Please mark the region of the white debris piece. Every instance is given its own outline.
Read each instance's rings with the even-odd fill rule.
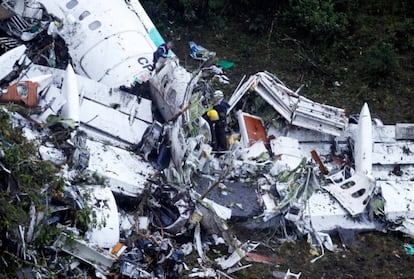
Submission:
[[[384,209],[384,213],[388,221],[395,222],[399,220],[408,218],[410,219],[414,218],[414,181],[377,181],[378,186],[381,190],[382,196],[385,200]]]
[[[201,201],[206,204],[207,204],[209,208],[213,209],[214,211],[221,219],[226,220],[230,219],[231,217],[232,210],[229,208],[219,204],[207,198],[205,198]]]
[[[367,220],[350,218],[350,215],[329,193],[321,191],[317,191],[310,197],[303,212],[303,221],[310,222],[311,226],[310,231],[317,231],[326,232],[335,231],[340,223],[341,228],[347,229],[364,230],[376,230],[377,227],[375,223]]]
[[[33,118],[42,123],[46,123],[47,119],[50,115],[58,116],[60,111],[67,101],[61,93],[60,89],[53,85],[51,85],[44,91],[39,100],[39,106],[42,110],[41,114],[36,115],[32,115]]]
[[[331,184],[327,186],[321,186],[326,190],[331,193],[352,216],[355,216],[362,213],[365,209],[368,203],[375,188],[375,180],[374,180],[366,175],[358,172],[349,178],[339,183]]]
[[[118,147],[108,145],[91,140],[87,140],[87,147],[90,151],[90,156],[88,170],[93,173],[94,172],[108,179],[108,184],[114,193],[135,198],[136,198],[142,193],[146,179],[156,171],[150,164],[146,162],[139,156],[134,153]]]
[[[65,155],[62,150],[60,150],[52,146],[49,146],[41,145],[38,150],[42,160],[50,161],[54,163],[56,165],[62,165],[66,163],[67,159]]]
[[[277,138],[270,140],[270,146],[273,154],[279,158],[288,168],[293,169],[297,167],[301,162],[304,156],[303,155],[301,149],[299,145],[299,141],[295,138],[279,136]]]
[[[396,228],[395,229],[395,230],[400,231],[404,233],[409,236],[409,237],[414,238],[414,220],[406,218],[402,221],[401,225]]]
[[[217,258],[216,261],[221,267],[223,269],[227,269],[237,264],[248,252],[253,251],[258,245],[259,247],[259,243],[255,243],[245,242],[232,253],[227,259],[221,258]]]
[[[98,185],[94,185],[90,186],[79,186],[77,187],[85,200],[87,206],[91,208],[91,214],[90,219],[91,221],[89,230],[86,233],[86,238],[89,243],[104,248],[111,248],[119,242],[120,233],[119,229],[120,225],[119,217],[117,207],[113,194],[109,187]]]
[[[24,54],[26,50],[27,49],[25,45],[20,45],[8,51],[0,56],[0,66],[1,64],[0,71],[0,81],[13,71],[13,67],[14,67],[16,62],[21,59],[21,58]]]

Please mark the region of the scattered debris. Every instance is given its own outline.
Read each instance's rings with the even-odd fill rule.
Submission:
[[[337,231],[345,245],[352,242],[354,232],[370,230],[395,230],[414,236],[413,185],[414,147],[413,124],[384,125],[379,119],[372,119],[367,104],[363,104],[359,117],[350,121],[343,109],[314,102],[290,89],[270,72],[259,72],[241,82],[230,98],[228,147],[226,151],[214,151],[209,144],[212,136],[208,124],[201,116],[211,108],[215,87],[231,82],[223,72],[235,65],[228,61],[203,67],[194,72],[188,72],[174,55],[165,59],[165,63],[156,69],[152,68],[152,53],[163,40],[138,1],[105,0],[98,3],[73,1],[63,3],[53,0],[24,1],[2,1],[0,27],[7,37],[0,40],[2,52],[0,57],[1,117],[12,128],[2,129],[1,161],[2,187],[5,198],[25,218],[17,218],[7,226],[1,226],[4,267],[20,278],[49,277],[53,274],[81,276],[139,278],[179,278],[184,274],[189,277],[233,278],[232,274],[251,267],[247,262],[280,263],[282,258],[265,256],[254,250],[260,245],[253,239],[241,241],[229,227],[256,229],[272,227],[278,232],[273,236],[285,241],[307,236],[315,254],[314,262],[324,255],[325,251],[336,252],[336,247],[329,235]],[[216,54],[190,41],[191,57],[206,62]],[[299,278],[301,274],[288,271],[272,273],[275,278]],[[16,146],[26,148],[27,158],[15,158],[19,162],[12,164]],[[40,181],[42,185],[30,196],[28,186]],[[405,244],[406,253],[412,253],[411,244]],[[198,259],[187,265],[187,258],[192,256]],[[110,49],[111,57],[100,59]],[[33,172],[41,176],[32,180]]]
[[[199,60],[206,61],[215,56],[216,56],[216,53],[208,50],[202,46],[198,45],[193,41],[191,41],[190,40],[189,45],[191,51],[190,56],[191,57],[194,59]]]

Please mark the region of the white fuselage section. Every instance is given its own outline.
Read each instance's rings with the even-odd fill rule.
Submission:
[[[69,0],[65,1],[47,0],[40,0],[48,12],[52,14],[62,21],[62,25],[51,25],[48,33],[57,33],[65,40],[70,54],[75,72],[112,87],[123,85],[129,85],[136,80],[145,81],[149,79],[152,66],[153,53],[158,45],[162,43],[163,39],[138,1],[109,0],[93,1],[87,1]]]

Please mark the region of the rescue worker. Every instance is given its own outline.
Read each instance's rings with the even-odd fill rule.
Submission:
[[[217,89],[214,93],[214,102],[213,109],[217,111],[219,118],[215,126],[215,131],[217,146],[217,150],[219,151],[223,151],[227,150],[226,130],[227,122],[227,112],[230,106],[226,100],[224,99],[224,95],[222,91]]]
[[[169,41],[166,43],[161,44],[153,54],[153,71],[156,67],[156,65],[159,59],[162,58],[166,59],[168,55],[168,51],[174,47],[174,45],[172,41]]]
[[[219,116],[217,111],[213,109],[210,110],[203,114],[203,118],[207,121],[210,127],[210,131],[211,137],[210,144],[215,151],[217,150],[216,131],[216,125],[219,119]]]

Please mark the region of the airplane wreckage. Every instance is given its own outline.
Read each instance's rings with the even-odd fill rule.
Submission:
[[[244,260],[254,261],[252,256],[260,243],[252,241],[242,242],[229,229],[229,224],[248,229],[274,228],[282,239],[309,235],[322,253],[336,250],[329,234],[375,230],[403,232],[414,237],[414,169],[414,124],[385,125],[378,119],[372,119],[367,103],[363,105],[359,115],[346,116],[343,109],[314,102],[292,90],[270,72],[259,72],[242,81],[229,99],[228,150],[219,152],[212,149],[209,123],[201,116],[209,109],[214,90],[209,82],[213,76],[224,75],[222,69],[214,65],[190,72],[180,65],[173,52],[154,68],[152,62],[153,51],[164,41],[138,1],[106,0],[95,3],[91,1],[22,0],[1,2],[0,9],[1,38],[0,77],[2,112],[9,114],[13,125],[21,127],[26,137],[35,143],[40,160],[47,160],[60,167],[66,185],[58,191],[65,200],[48,197],[48,210],[34,205],[30,207],[29,221],[7,231],[6,242],[3,235],[2,250],[17,255],[11,258],[2,253],[3,266],[11,266],[20,256],[22,264],[16,274],[18,278],[80,277],[93,270],[94,276],[101,278],[120,276],[124,278],[177,278],[185,273],[189,277],[231,277],[249,266]],[[59,230],[56,238],[39,255],[34,246],[38,224],[45,223]],[[94,220],[87,228],[77,228],[65,213],[88,207]],[[50,139],[51,119],[69,132],[61,142]],[[32,109],[29,114],[21,115],[6,108],[10,102]],[[76,177],[101,176],[105,182],[76,184]],[[188,267],[184,258],[193,253],[197,255],[199,266]],[[213,257],[209,250],[218,245],[227,246],[227,251]],[[289,270],[283,273],[284,278],[300,278]],[[10,179],[14,175],[3,165],[2,170]],[[15,189],[11,198],[25,194]],[[209,53],[191,56],[197,58],[210,57]]]

